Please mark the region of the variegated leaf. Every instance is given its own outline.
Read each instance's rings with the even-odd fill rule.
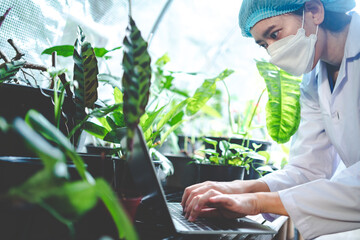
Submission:
[[[147,42],[142,37],[140,32],[132,18],[130,16],[129,24],[127,28],[126,35],[123,42],[124,46],[124,54],[122,64],[124,72],[122,81],[124,96],[123,95],[124,100],[123,109],[125,122],[128,128],[128,148],[131,152],[132,146],[132,141],[135,126],[139,123],[140,117],[144,114],[146,105],[148,103],[150,86],[151,74],[151,68],[150,64],[151,60],[147,50]]]
[[[95,56],[94,51],[90,43],[85,41],[85,36],[82,31],[80,27],[78,27],[78,37],[75,43],[74,48],[74,52],[73,56],[74,62],[74,79],[79,84],[75,90],[75,95],[77,108],[83,116],[85,107],[92,108],[94,107],[94,104],[97,99],[97,93],[98,81],[97,77],[98,71],[97,61]]]

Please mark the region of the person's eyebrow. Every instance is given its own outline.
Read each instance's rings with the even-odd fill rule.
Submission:
[[[264,39],[267,38],[267,37],[270,33],[276,26],[274,25],[269,26],[264,32],[263,35],[262,35]],[[256,40],[255,42],[258,44],[262,42],[264,40]]]

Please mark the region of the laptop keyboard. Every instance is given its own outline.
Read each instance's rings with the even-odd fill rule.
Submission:
[[[182,206],[178,203],[168,203],[169,210],[172,217],[178,222],[185,227],[192,230],[199,231],[206,231],[221,230],[221,229],[207,220],[199,218],[194,222],[190,222],[184,217],[183,212]]]

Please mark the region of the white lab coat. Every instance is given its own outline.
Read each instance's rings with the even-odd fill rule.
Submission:
[[[347,231],[360,228],[360,16],[354,13],[352,18],[346,43],[344,57],[341,64],[338,77],[332,95],[331,93],[325,64],[320,62],[312,72],[304,76],[301,86],[301,120],[299,128],[292,141],[289,164],[282,170],[267,175],[263,179],[272,191],[279,191],[280,198],[295,225],[305,239],[310,239],[327,234]],[[343,170],[335,175],[334,174],[341,160],[345,166]]]

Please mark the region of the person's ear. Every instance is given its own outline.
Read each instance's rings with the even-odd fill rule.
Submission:
[[[310,0],[305,3],[305,11],[310,12],[312,13],[312,17],[314,24],[319,25],[324,21],[325,12],[324,7],[321,1],[319,0]]]

